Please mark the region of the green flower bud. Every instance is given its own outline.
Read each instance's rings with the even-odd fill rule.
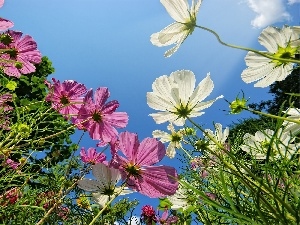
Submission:
[[[247,101],[244,97],[241,99],[236,98],[236,100],[234,100],[231,104],[230,102],[230,106],[229,106],[231,110],[231,112],[229,113],[234,114],[238,114],[246,108],[246,105]]]
[[[6,85],[5,87],[10,90],[13,91],[17,88],[17,83],[14,81],[9,81]]]
[[[23,66],[24,65],[20,62],[15,62],[15,66],[17,69],[21,69]]]
[[[196,135],[196,130],[193,128],[184,128],[183,131],[184,135]]]
[[[3,34],[1,35],[0,36],[0,42],[4,44],[5,45],[9,45],[13,40],[13,38],[8,34]]]
[[[31,129],[30,126],[29,126],[26,124],[19,123],[21,124],[17,124],[16,131],[17,133],[21,135],[21,137],[25,138],[29,137],[30,133],[31,133]]]
[[[197,141],[194,145],[194,147],[198,150],[203,150],[207,149],[208,145],[209,145],[208,141],[206,141],[201,139]]]

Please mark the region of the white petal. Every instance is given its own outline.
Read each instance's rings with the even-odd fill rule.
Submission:
[[[194,107],[193,112],[195,111],[196,112],[200,111],[209,107],[217,100],[224,97],[225,96],[221,95],[216,98],[212,100],[204,102],[201,102],[196,105],[196,107]]]
[[[168,99],[162,97],[153,92],[148,92],[147,95],[147,102],[148,106],[156,110],[167,111],[175,111],[175,105],[171,103],[173,102],[168,101]]]
[[[169,57],[175,53],[179,48],[180,46],[184,41],[188,35],[189,34],[189,30],[186,30],[182,32],[181,35],[182,35],[177,42],[177,43],[174,47],[170,49],[165,52],[164,57]]]
[[[245,58],[246,65],[250,67],[259,67],[263,65],[267,64],[271,62],[271,59],[265,57],[256,53],[250,52],[248,52]]]
[[[179,98],[184,106],[187,104],[195,88],[195,83],[196,81],[195,76],[193,72],[188,70],[179,70],[181,71],[176,71],[171,73],[170,78],[171,76],[178,85],[179,97]]]
[[[94,201],[98,203],[101,207],[104,207],[109,200],[109,196],[108,195],[104,195],[99,193],[92,193],[93,199]]]
[[[86,191],[93,192],[95,192],[104,190],[105,187],[101,184],[98,182],[94,180],[88,179],[82,179],[77,182],[78,187]]]
[[[169,144],[166,150],[166,155],[170,158],[174,158],[176,154],[175,147],[176,146],[172,143],[169,143]]]
[[[163,45],[161,46],[165,46],[178,43],[182,36],[185,35],[187,29],[185,25],[180,23],[179,23],[176,22],[169,25],[159,32],[158,39],[158,41]]]
[[[97,164],[92,166],[92,174],[95,176],[99,183],[103,184],[104,187],[108,187],[115,186],[116,183],[121,179],[121,175],[118,169],[110,168],[105,165],[101,163],[99,163]]]
[[[163,143],[170,142],[171,140],[171,135],[166,132],[159,130],[154,130],[152,133],[153,137],[156,138],[160,138],[160,141]]]
[[[266,47],[269,52],[274,53],[277,51],[279,42],[280,40],[280,34],[279,30],[274,27],[266,27],[261,33],[258,39],[259,43],[265,47]]]
[[[194,106],[198,103],[205,99],[212,91],[214,86],[213,82],[210,77],[210,73],[207,74],[207,75],[198,85],[191,96],[190,97],[190,101],[189,105]]]
[[[163,4],[169,14],[175,21],[183,23],[190,17],[188,10],[189,8],[187,0],[161,0],[160,2]]]
[[[173,113],[167,112],[156,112],[158,113],[153,113],[148,115],[152,116],[156,123],[159,124],[170,121],[171,122],[175,121],[178,117],[178,116]]]

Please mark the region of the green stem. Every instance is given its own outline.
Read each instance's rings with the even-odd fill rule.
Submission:
[[[187,155],[189,159],[190,159],[194,158],[182,147],[181,146],[181,150]]]
[[[207,132],[200,126],[192,121],[189,117],[186,118],[195,126],[200,130],[218,146],[218,148],[222,149],[233,161],[233,162],[237,164],[241,167],[256,181],[263,187],[265,192],[270,194],[272,196],[286,208],[292,215],[296,216],[297,213],[295,211],[292,207],[285,202],[268,186],[265,183],[261,182],[261,178],[258,177],[254,174],[253,174],[251,170],[237,159],[228,151],[212,136]],[[223,160],[221,161],[231,170],[236,171],[235,167],[227,162]],[[248,181],[250,181],[249,178]]]
[[[262,112],[254,110],[247,108],[243,108],[246,110],[252,112],[252,113],[261,115],[266,116],[271,118],[283,120],[291,122],[298,124],[300,124],[300,120],[290,119],[290,118],[278,116]]]
[[[261,52],[254,49],[249,48],[235,45],[229,44],[226,43],[221,40],[219,35],[214,31],[208,28],[202,26],[196,25],[194,26],[197,27],[201,29],[205,30],[213,34],[217,39],[219,43],[225,46],[237,49],[246,50],[244,51],[249,51],[253,52],[270,59],[277,60],[282,61],[280,62],[291,63],[295,63],[299,64],[300,62],[300,60],[292,59],[288,59],[277,57],[272,56],[272,55]]]
[[[115,195],[114,196],[114,197],[109,200],[106,204],[93,219],[89,224],[89,225],[93,225],[103,212],[112,202],[116,197],[118,197],[123,190],[126,184],[125,182],[121,187],[121,190]]]

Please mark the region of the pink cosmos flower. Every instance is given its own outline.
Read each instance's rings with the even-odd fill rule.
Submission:
[[[127,113],[123,112],[114,112],[119,107],[119,103],[115,100],[105,103],[109,97],[110,93],[106,87],[100,87],[95,91],[94,102],[92,97],[93,91],[91,90],[87,93],[84,100],[85,104],[81,108],[78,113],[79,114],[76,122],[81,122],[87,120],[83,125],[87,130],[91,138],[95,140],[101,140],[107,143],[117,136],[118,133],[115,127],[119,128],[123,128],[127,125],[128,121],[128,117]]]
[[[0,30],[6,30],[12,27],[13,27],[14,24],[12,24],[14,23],[6,19],[0,17]],[[0,8],[2,8],[4,3],[4,0],[0,0]]]
[[[121,170],[123,179],[127,179],[127,185],[137,191],[150,197],[162,197],[172,195],[176,192],[178,186],[176,169],[168,166],[152,166],[156,163],[162,160],[166,152],[164,145],[159,141],[154,138],[146,138],[140,143],[139,143],[137,134],[128,132],[124,132],[119,135],[119,145],[120,151],[124,154],[126,158],[116,155],[112,164]]]
[[[162,225],[167,225],[176,224],[178,220],[178,217],[177,217],[173,215],[169,215],[167,208],[163,213],[161,217],[160,219],[159,217],[159,224]]]
[[[7,94],[2,94],[0,97],[0,112],[12,111],[10,110],[14,109],[6,103],[9,101],[12,101],[12,94],[6,93]]]
[[[102,153],[97,153],[95,148],[89,148],[86,152],[84,147],[82,147],[80,153],[81,159],[84,163],[88,163],[95,164],[103,162],[105,159],[106,161],[106,156]]]
[[[82,95],[86,93],[87,91],[85,85],[72,80],[67,80],[62,83],[60,83],[60,81],[53,78],[54,85],[48,84],[50,91],[50,92],[46,97],[46,101],[51,101],[52,103],[52,107],[67,118],[69,114],[70,115],[77,115],[79,110],[83,103],[83,99]]]
[[[2,66],[5,73],[9,76],[13,76],[19,78],[23,74],[27,74],[35,72],[36,68],[35,68],[34,64],[37,64],[41,62],[41,53],[37,49],[37,45],[31,36],[27,35],[22,37],[22,32],[15,31],[9,30],[5,34],[11,35],[12,41],[7,45],[0,43],[0,49],[6,49],[6,52],[0,56],[1,60],[0,66]]]
[[[6,161],[6,165],[12,168],[12,169],[16,170],[17,168],[21,163],[16,162],[8,158]]]

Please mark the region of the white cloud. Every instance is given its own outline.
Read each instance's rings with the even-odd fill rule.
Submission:
[[[288,0],[288,4],[291,5],[296,3],[300,3],[300,0]]]
[[[256,17],[251,21],[252,26],[257,28],[261,28],[265,27],[274,23],[284,21],[292,19],[291,18],[290,14],[287,12],[284,4],[284,0],[247,0],[247,3],[250,8],[256,13],[257,13]],[[300,0],[289,0],[289,2],[299,2]]]

